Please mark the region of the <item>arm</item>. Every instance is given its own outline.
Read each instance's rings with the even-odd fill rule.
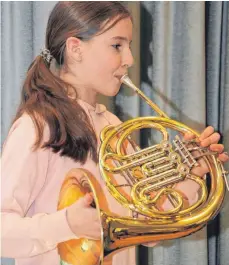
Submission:
[[[54,249],[59,242],[65,241],[76,237],[70,229],[66,219],[66,209],[51,214],[41,213],[35,215],[31,217],[26,217],[27,212],[45,183],[48,165],[49,154],[49,150],[40,149],[36,151],[31,151],[35,138],[35,130],[32,121],[29,116],[23,116],[14,124],[5,143],[2,156],[2,190],[1,194],[2,198],[1,211],[2,231],[1,235],[2,249],[2,256],[7,257],[16,258],[31,257]]]

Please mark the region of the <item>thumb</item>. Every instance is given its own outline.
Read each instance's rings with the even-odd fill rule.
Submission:
[[[93,201],[93,196],[91,194],[87,193],[86,195],[78,200],[77,205],[79,207],[85,207],[90,206],[90,205]]]

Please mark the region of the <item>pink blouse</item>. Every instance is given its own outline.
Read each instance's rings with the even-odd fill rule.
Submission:
[[[100,184],[107,199],[108,205],[111,211],[123,216],[129,215],[129,211],[121,206],[109,193],[100,175],[98,166],[90,159],[83,165],[75,162],[71,159],[54,153],[49,149],[38,149],[36,152],[31,149],[35,140],[35,130],[31,118],[25,114],[13,124],[4,144],[2,158],[1,212],[2,230],[1,236],[2,242],[2,257],[8,257],[15,258],[16,265],[45,265],[49,264],[56,265],[60,265],[60,258],[57,252],[57,244],[66,240],[78,238],[70,229],[67,222],[65,213],[65,209],[56,212],[60,188],[66,175],[71,169],[82,167],[92,172]],[[117,125],[121,122],[116,116],[106,110],[105,105],[97,104],[95,109],[84,101],[78,100],[89,116],[98,138],[102,129],[109,124]],[[133,247],[122,251],[113,256],[112,261],[113,265],[135,265],[135,248]],[[183,189],[190,200],[195,199],[197,187],[188,185],[184,185]],[[47,137],[47,130],[44,135]]]

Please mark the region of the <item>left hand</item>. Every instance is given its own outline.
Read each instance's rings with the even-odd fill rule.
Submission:
[[[223,162],[225,162],[229,161],[229,157],[228,153],[224,152],[224,145],[218,143],[220,139],[220,134],[216,132],[214,132],[214,128],[212,126],[208,126],[208,127],[204,129],[199,138],[198,138],[200,146],[204,147],[208,147],[210,151],[217,152],[218,154],[218,159]],[[191,173],[196,175],[202,177],[207,173],[209,172],[209,170],[208,166],[204,160],[203,158],[202,158],[198,160],[199,165],[201,166],[194,167],[191,172]],[[196,137],[193,134],[187,133],[184,136],[184,140],[190,140]]]

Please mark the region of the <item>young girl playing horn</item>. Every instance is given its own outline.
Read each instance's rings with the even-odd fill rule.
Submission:
[[[23,86],[21,102],[14,121],[3,147],[2,160],[2,256],[16,258],[16,265],[57,265],[61,262],[57,250],[58,243],[82,237],[94,239],[100,239],[100,222],[95,209],[89,206],[93,199],[90,193],[67,208],[57,211],[57,206],[60,189],[66,175],[74,168],[84,168],[91,172],[98,181],[105,194],[109,209],[122,216],[128,216],[128,210],[120,206],[108,192],[101,178],[98,166],[98,157],[97,153],[100,143],[99,136],[102,129],[108,125],[116,125],[120,123],[119,119],[102,105],[97,103],[97,95],[114,96],[118,93],[121,83],[120,79],[134,63],[130,47],[132,36],[132,17],[126,8],[119,2],[107,2],[99,1],[87,2],[73,1],[57,3],[50,15],[47,26],[45,48],[34,60],[28,70]],[[219,159],[225,163],[228,159],[228,155],[223,152],[223,145],[217,143],[221,138],[212,127],[207,127],[200,136],[200,143],[219,153]],[[135,265],[135,257],[133,248],[121,252],[114,256],[112,264],[121,265]],[[181,183],[180,188],[190,201],[194,199],[197,191],[195,186],[191,186],[186,183]],[[195,173],[202,176],[206,174],[206,167],[198,167]]]

